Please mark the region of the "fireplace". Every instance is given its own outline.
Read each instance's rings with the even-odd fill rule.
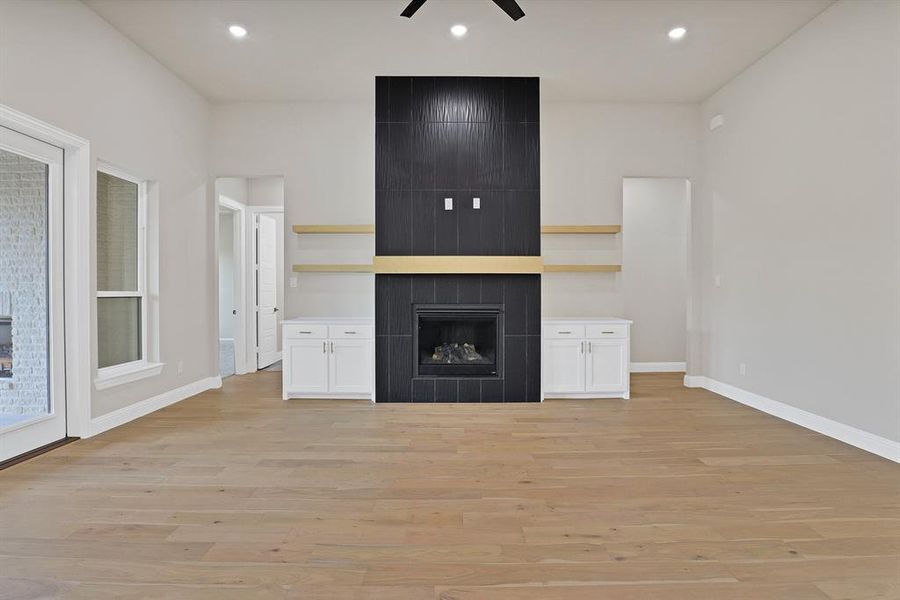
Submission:
[[[540,186],[540,86],[537,77],[376,77],[375,88],[375,256],[412,258],[395,262],[396,267],[375,272],[375,386],[377,402],[539,402],[541,398],[541,274],[532,270],[516,270],[514,257],[541,257]],[[491,267],[478,266],[488,256]]]
[[[454,305],[418,304],[413,307],[414,357],[415,362],[413,369],[414,377],[458,377],[499,378],[502,362],[503,306],[490,304]]]

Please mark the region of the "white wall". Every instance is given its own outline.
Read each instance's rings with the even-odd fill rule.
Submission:
[[[247,205],[249,200],[249,183],[246,177],[220,177],[215,179],[215,188],[218,198],[224,198],[243,205]]]
[[[374,223],[374,95],[369,101],[348,103],[244,103],[213,106],[213,173],[285,173],[286,276],[297,277],[298,287],[286,289],[286,316],[309,315],[373,316],[373,276],[362,274],[294,274],[289,271],[294,262],[350,263],[369,262],[374,252],[374,237],[369,235],[299,236],[289,232],[292,224]],[[545,103],[542,108],[542,218],[545,223],[622,223],[622,177],[630,175],[691,177],[697,160],[699,109],[698,105],[626,105]],[[622,315],[624,299],[621,278],[614,274],[556,274],[544,276],[544,314],[550,316]],[[544,237],[545,255],[557,262],[621,261],[621,236]]]
[[[284,176],[278,176],[271,176],[255,177],[248,180],[249,187],[248,200],[249,204],[255,206],[284,206]]]
[[[702,374],[712,378],[892,440],[900,440],[900,124],[900,2],[846,1],[835,4],[703,104],[704,121],[719,112],[725,116],[725,126],[713,132],[703,129],[703,181],[694,202],[702,204],[701,246],[704,259],[697,287],[702,296]],[[713,287],[714,275],[721,275],[721,287]],[[746,364],[746,375],[739,375],[739,363]]]
[[[684,363],[686,359],[688,280],[688,228],[690,220],[689,183],[682,178],[626,178],[624,182],[623,247],[623,263],[627,265],[621,275],[624,293],[624,317],[634,321],[631,331],[632,362],[645,362]]]
[[[623,178],[632,176],[692,178],[696,174],[699,142],[699,106],[695,105],[667,104],[580,104],[543,102],[541,114],[542,224],[623,224]],[[624,280],[629,265],[622,260],[622,244],[627,231],[619,235],[545,235],[542,239],[542,253],[548,263],[580,263],[591,262],[623,264],[623,273],[553,273],[543,275],[543,314],[554,317],[600,316],[622,316],[627,313]]]
[[[219,333],[219,339],[234,339],[234,316],[231,312],[235,309],[234,296],[235,275],[234,244],[234,212],[222,209],[219,213],[218,279]]]
[[[9,1],[0,3],[0,102],[90,140],[93,163],[102,160],[159,183],[160,271],[160,357],[166,364],[162,375],[92,394],[92,413],[94,417],[215,374],[217,370],[212,339],[216,331],[213,239],[211,230],[212,203],[207,191],[209,124],[209,108],[205,100],[80,2],[49,1],[43,2]],[[95,364],[97,355],[95,334],[91,352]],[[96,286],[96,272],[91,272],[91,285]],[[200,310],[186,311],[184,306],[197,306]],[[177,363],[183,362],[183,373],[178,373]],[[97,323],[94,309],[91,322]]]
[[[293,103],[241,103],[213,106],[211,171],[215,174],[241,174],[260,176],[276,173],[284,174],[285,238],[285,280],[290,282],[292,264],[300,262],[338,263],[370,262],[374,251],[374,235],[299,236],[290,232],[292,224],[321,224],[374,223],[374,80],[372,98],[366,102]],[[367,274],[302,274],[297,277],[297,287],[286,286],[284,318],[302,315],[374,316],[374,276]]]

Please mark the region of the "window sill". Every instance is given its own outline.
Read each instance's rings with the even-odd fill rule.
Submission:
[[[146,378],[159,375],[164,367],[164,363],[153,363],[137,362],[124,365],[119,365],[98,370],[98,375],[94,381],[94,385],[97,390],[101,390],[137,381]]]

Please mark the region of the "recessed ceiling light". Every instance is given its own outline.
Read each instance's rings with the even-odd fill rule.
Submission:
[[[234,24],[229,26],[228,30],[231,35],[236,38],[242,38],[246,36],[248,32],[246,28],[238,24]]]
[[[467,31],[467,27],[462,24],[456,24],[450,28],[451,33],[456,37],[460,38],[466,35]]]
[[[673,40],[680,40],[685,36],[687,32],[686,28],[678,26],[672,29],[668,32],[668,37]]]

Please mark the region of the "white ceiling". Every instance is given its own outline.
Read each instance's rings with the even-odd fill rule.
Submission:
[[[631,102],[692,102],[704,99],[831,4],[828,0],[518,0],[527,16],[515,23],[489,0],[429,0],[410,21],[398,15],[409,0],[85,0],[90,7],[213,102],[370,98],[375,75],[541,75],[544,98]],[[225,29],[235,21],[246,26],[250,34],[243,40],[233,40]],[[676,44],[665,33],[676,24],[689,28],[687,37]],[[469,33],[462,41],[451,37],[449,27],[456,23],[468,24]]]

